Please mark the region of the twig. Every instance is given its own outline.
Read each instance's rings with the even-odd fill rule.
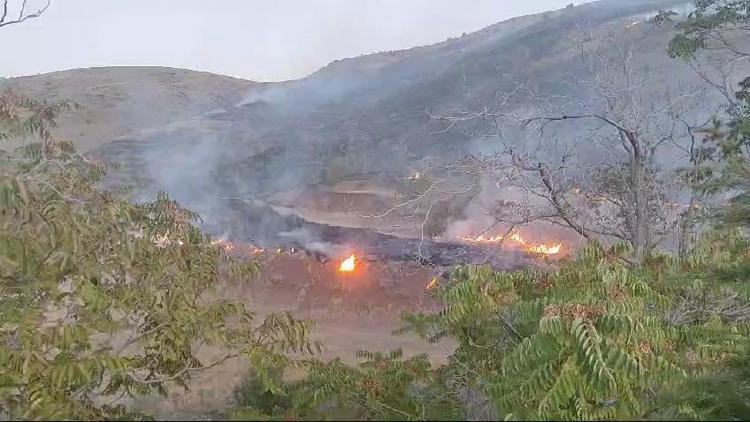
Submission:
[[[240,356],[240,353],[230,354],[206,366],[196,367],[187,367],[170,376],[162,378],[142,380],[130,372],[127,372],[128,377],[132,379],[133,381],[144,385],[159,384],[175,380],[189,373],[198,372],[210,369],[223,363],[228,360]]]
[[[39,17],[47,10],[51,3],[51,0],[47,0],[46,4],[35,13],[25,14],[24,15],[25,11],[27,0],[23,1],[20,12],[17,19],[7,20],[6,21],[8,13],[8,0],[4,0],[3,5],[3,12],[0,18],[0,28],[8,25],[21,23],[29,19],[33,19]]]

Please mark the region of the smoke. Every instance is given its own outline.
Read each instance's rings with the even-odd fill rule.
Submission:
[[[148,150],[144,155],[145,171],[147,176],[152,182],[145,191],[141,192],[141,196],[151,196],[157,191],[167,192],[171,198],[199,213],[204,219],[213,220],[222,210],[220,209],[222,188],[213,181],[213,171],[223,160],[222,145],[219,139],[207,136],[189,141],[176,142],[167,135],[163,136],[158,136],[152,141],[160,144],[156,148]]]
[[[282,238],[290,239],[303,245],[305,250],[312,252],[321,254],[330,258],[343,256],[350,251],[348,247],[344,245],[320,241],[308,228],[302,228],[289,231],[285,231],[279,232],[279,236]]]
[[[450,239],[454,239],[463,236],[475,234],[482,232],[495,224],[496,220],[492,215],[492,211],[497,201],[505,198],[509,199],[510,195],[501,191],[496,187],[494,178],[490,175],[485,174],[480,177],[480,191],[467,206],[464,211],[465,219],[451,222],[448,226],[445,232],[445,236]],[[502,227],[494,229],[500,231]]]
[[[335,101],[342,98],[364,84],[366,80],[361,74],[356,77],[340,73],[329,76],[324,74],[325,68],[320,74],[313,78],[278,83],[262,84],[251,89],[243,100],[236,105],[240,107],[256,103],[271,103],[275,106],[295,110],[307,107],[312,107]]]
[[[343,176],[371,171],[386,179],[404,171],[404,163],[468,152],[491,156],[509,146],[532,152],[556,155],[567,146],[566,142],[589,129],[582,125],[561,125],[547,130],[545,139],[558,138],[556,145],[508,128],[495,144],[457,130],[436,135],[425,130],[425,109],[440,111],[466,109],[505,87],[497,73],[497,62],[503,60],[517,62],[518,78],[527,77],[535,84],[556,87],[561,73],[567,72],[571,58],[560,53],[571,46],[547,45],[548,37],[560,42],[556,21],[537,23],[533,20],[495,37],[496,28],[481,34],[407,52],[384,54],[337,62],[302,80],[255,85],[236,107],[210,113],[161,132],[144,134],[139,141],[145,147],[140,157],[142,173],[153,182],[142,194],[146,197],[162,189],[183,205],[199,212],[213,232],[265,246],[262,242],[301,243],[307,249],[331,256],[340,256],[346,235],[334,236],[336,243],[326,241],[320,232],[253,202],[274,193],[318,183],[334,163],[344,165]],[[495,174],[483,175],[480,192],[465,209],[466,219],[450,223],[445,234],[450,238],[483,231],[496,222],[492,213],[498,201],[525,201],[532,206],[542,202],[518,190],[507,188]],[[578,150],[574,159],[580,163],[595,161],[611,154],[600,146],[592,144]],[[527,229],[531,237],[571,237],[566,231],[548,223]],[[617,12],[593,5],[589,8],[607,21]],[[493,233],[503,233],[508,227],[500,224],[492,228]],[[518,103],[516,111],[531,112],[529,105]],[[665,56],[658,65],[670,62]]]

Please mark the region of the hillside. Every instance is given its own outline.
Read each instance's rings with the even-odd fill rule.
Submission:
[[[378,184],[393,184],[407,176],[425,160],[451,161],[469,152],[492,151],[493,144],[468,130],[442,130],[428,115],[447,115],[476,111],[497,103],[497,95],[514,89],[509,80],[523,81],[541,91],[561,96],[580,94],[564,80],[575,74],[580,52],[574,38],[582,31],[632,45],[639,62],[653,70],[649,83],[656,93],[665,86],[693,80],[691,70],[664,54],[671,29],[648,24],[648,18],[660,9],[685,4],[679,0],[642,0],[625,2],[608,0],[498,23],[480,31],[434,45],[337,61],[305,78],[290,82],[258,84],[237,106],[189,120],[174,119],[168,127],[146,130],[116,140],[95,151],[99,156],[124,165],[120,172],[111,174],[110,185],[132,184],[136,175],[145,188],[144,195],[163,189],[212,221],[212,213],[225,217],[224,198],[255,198],[313,184],[327,184],[345,180],[370,180]],[[525,104],[514,104],[520,110]]]
[[[177,120],[189,118],[220,108],[234,104],[242,98],[253,82],[204,72],[160,67],[101,67],[99,68],[77,69],[32,76],[19,77],[0,80],[0,89],[11,89],[22,95],[39,100],[52,101],[74,101],[80,108],[62,115],[58,120],[57,136],[73,141],[80,150],[87,151],[113,139],[147,128],[163,126]]]
[[[648,66],[652,74],[647,83],[654,93],[695,79],[689,68],[663,54],[672,30],[667,26],[654,26],[647,21],[658,10],[685,4],[685,0],[604,1],[513,19],[438,44],[336,61],[305,78],[279,83],[254,83],[205,73],[159,68],[105,68],[70,71],[8,80],[7,84],[40,99],[70,99],[81,104],[81,108],[62,117],[58,134],[73,139],[80,148],[121,166],[110,174],[105,186],[139,185],[138,198],[145,198],[162,189],[190,208],[197,210],[218,231],[231,231],[243,214],[228,216],[226,199],[262,199],[311,221],[355,227],[379,226],[381,231],[406,236],[417,235],[425,210],[404,210],[404,216],[392,214],[385,219],[376,216],[404,199],[397,194],[385,199],[368,191],[397,191],[398,184],[429,161],[452,162],[471,153],[494,151],[498,140],[478,135],[489,129],[483,120],[467,128],[448,130],[429,116],[469,113],[496,106],[499,96],[511,91],[519,81],[549,95],[574,97],[581,94],[568,80],[581,71],[576,37],[582,32],[632,46],[638,65]],[[361,182],[355,191],[332,193],[325,186],[348,180]],[[581,128],[559,126],[556,135],[564,139]],[[608,152],[591,148],[584,160]],[[518,102],[509,105],[521,111],[529,104]],[[456,206],[464,208],[471,198],[466,197]],[[467,181],[457,180],[454,188]]]

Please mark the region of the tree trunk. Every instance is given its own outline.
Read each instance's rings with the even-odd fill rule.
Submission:
[[[637,142],[633,142],[633,146],[631,154],[630,173],[630,185],[633,208],[632,214],[631,241],[637,258],[640,259],[645,255],[649,247],[649,228],[648,195],[647,188],[645,185],[645,166],[647,161],[644,153],[641,149]]]

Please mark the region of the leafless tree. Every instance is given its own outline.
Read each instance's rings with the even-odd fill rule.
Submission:
[[[40,17],[49,7],[51,3],[51,0],[47,0],[44,4],[37,8],[29,9],[28,4],[28,0],[21,0],[17,8],[17,11],[11,10],[13,9],[9,4],[9,0],[3,0],[2,9],[0,16],[0,28],[9,25],[21,23],[27,20]]]
[[[696,130],[702,123],[703,91],[699,89],[655,83],[653,74],[638,61],[631,46],[610,36],[598,37],[583,32],[576,41],[580,54],[580,61],[567,80],[573,86],[572,95],[539,94],[526,83],[507,78],[515,88],[500,96],[500,107],[486,108],[481,112],[450,117],[431,116],[451,128],[466,120],[489,119],[492,127],[505,128],[498,136],[507,145],[502,154],[488,159],[512,165],[513,171],[504,173],[505,185],[521,189],[525,194],[525,200],[501,202],[492,215],[500,221],[513,225],[544,221],[570,228],[583,237],[627,241],[634,247],[636,256],[641,256],[674,234],[684,205],[680,205],[674,201],[681,187],[676,168],[662,165],[665,160],[682,162],[688,166],[695,155]],[[518,137],[525,140],[519,147]]]

